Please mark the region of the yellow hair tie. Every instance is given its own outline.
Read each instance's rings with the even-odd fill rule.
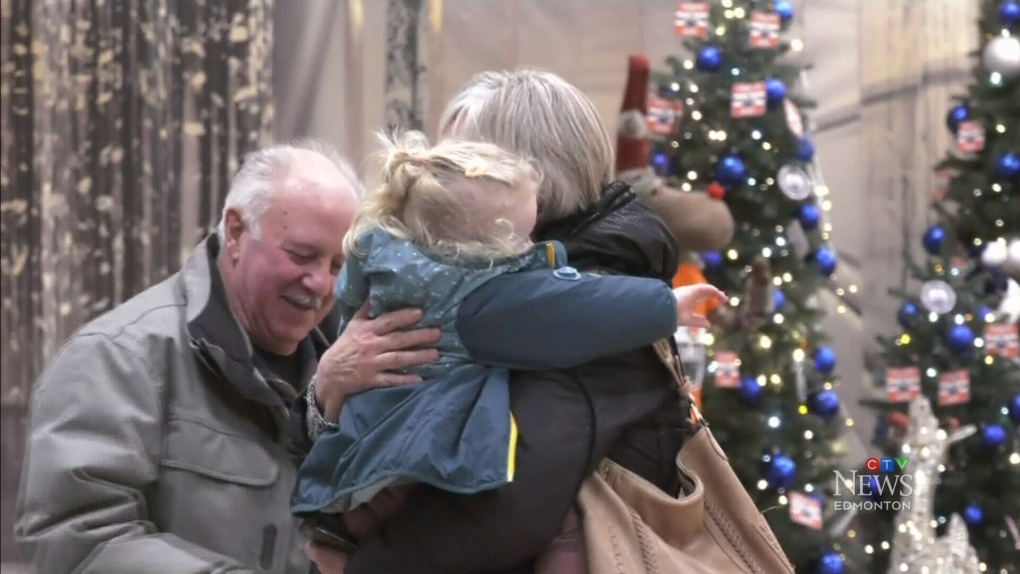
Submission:
[[[484,159],[476,158],[469,162],[465,170],[465,176],[469,178],[477,178],[485,175],[487,168],[487,163]]]

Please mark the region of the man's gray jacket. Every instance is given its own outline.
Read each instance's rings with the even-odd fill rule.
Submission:
[[[288,404],[297,392],[290,385],[262,377],[252,365],[250,342],[228,308],[215,260],[218,248],[215,236],[204,241],[177,274],[85,325],[59,350],[35,385],[31,406],[29,437],[18,505],[17,537],[32,546],[36,571],[44,574],[85,573],[238,573],[308,574],[303,539],[288,508],[296,471],[288,446]],[[318,357],[329,341],[317,328],[310,337]],[[305,371],[304,383],[314,371],[314,360]]]

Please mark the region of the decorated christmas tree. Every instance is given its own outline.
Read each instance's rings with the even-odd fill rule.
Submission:
[[[1020,163],[1020,4],[1015,0],[984,0],[979,24],[981,45],[975,55],[976,63],[967,96],[958,98],[947,114],[947,127],[954,135],[953,149],[937,167],[942,188],[933,205],[940,219],[920,237],[926,258],[919,262],[905,252],[906,265],[920,288],[893,292],[902,302],[898,315],[901,334],[882,338],[884,364],[875,377],[882,386],[873,405],[881,411],[875,442],[890,455],[909,456],[910,445],[903,443],[904,430],[914,423],[907,411],[907,403],[921,394],[931,401],[933,415],[946,430],[974,426],[975,434],[948,447],[933,493],[933,532],[942,533],[953,514],[961,515],[985,572],[1020,573],[1020,438],[1020,364],[1018,360],[1017,324],[1020,319]],[[894,524],[896,492],[874,493],[877,509],[861,517],[861,530],[869,533],[869,549],[875,553],[876,572],[900,572],[908,552],[896,546],[903,532]]]
[[[705,278],[731,295],[730,303],[712,311],[709,317],[715,326],[707,340],[707,367],[702,390],[702,408],[739,477],[765,514],[789,558],[800,574],[835,574],[865,571],[867,557],[846,526],[849,516],[834,505],[835,470],[842,469],[840,439],[849,425],[837,395],[836,358],[819,323],[824,314],[819,295],[831,287],[837,261],[823,216],[828,206],[802,110],[812,106],[801,90],[803,68],[784,57],[798,42],[786,40],[784,32],[794,16],[790,2],[782,1],[725,0],[713,2],[681,2],[676,9],[675,29],[692,58],[670,57],[665,70],[653,74],[655,90],[649,105],[654,170],[677,190],[701,189],[726,203],[737,225],[731,241],[723,250],[699,254]]]

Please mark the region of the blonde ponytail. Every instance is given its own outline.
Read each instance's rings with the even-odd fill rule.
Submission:
[[[344,243],[345,251],[356,254],[355,240],[371,228],[381,228],[393,235],[415,242],[435,255],[453,258],[466,255],[496,258],[520,252],[529,244],[527,238],[517,237],[508,221],[498,217],[516,202],[526,198],[523,192],[535,194],[542,178],[530,162],[489,143],[448,140],[431,147],[422,132],[411,131],[399,136],[380,135],[383,182],[361,205]],[[483,204],[498,215],[489,222],[477,209]]]

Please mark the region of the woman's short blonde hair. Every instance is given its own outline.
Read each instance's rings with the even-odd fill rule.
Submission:
[[[465,139],[490,142],[536,161],[543,175],[543,182],[539,189],[539,225],[572,215],[593,205],[613,176],[614,155],[612,141],[593,104],[582,92],[556,74],[536,69],[524,68],[511,71],[489,71],[475,75],[448,104],[440,120],[439,133]]]
[[[367,195],[357,212],[352,226],[344,241],[345,252],[357,254],[357,239],[372,228],[380,228],[393,235],[414,242],[431,254],[448,259],[467,257],[494,260],[519,254],[530,248],[529,230],[518,234],[508,216],[524,201],[533,202],[542,177],[531,161],[490,143],[448,139],[431,146],[422,132],[410,131],[401,136],[386,137],[380,133],[383,183]]]

